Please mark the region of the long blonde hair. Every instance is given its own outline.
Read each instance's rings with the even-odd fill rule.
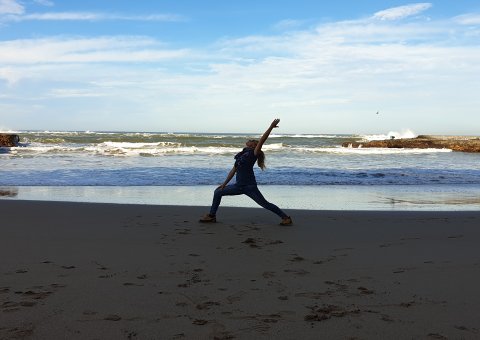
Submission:
[[[262,171],[266,168],[265,163],[265,155],[263,151],[260,151],[257,156],[257,164],[262,170]]]
[[[266,167],[265,162],[265,156],[264,152],[260,150],[260,151],[257,156],[257,165],[263,170],[261,171],[265,170]],[[254,142],[256,147],[256,145],[260,142],[258,140],[252,139],[253,140],[249,140],[249,142]]]

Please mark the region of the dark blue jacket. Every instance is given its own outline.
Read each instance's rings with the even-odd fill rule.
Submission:
[[[236,178],[236,183],[239,185],[248,185],[257,184],[256,181],[253,169],[254,164],[257,160],[257,155],[256,157],[254,153],[254,149],[250,148],[245,148],[235,156]]]

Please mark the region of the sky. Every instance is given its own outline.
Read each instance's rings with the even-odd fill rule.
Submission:
[[[88,0],[0,0],[0,131],[30,130],[200,132],[257,132],[265,130],[273,119],[279,117],[281,133],[384,133],[410,130],[418,134],[480,135],[480,1],[442,0],[427,2],[382,1],[252,0],[233,1],[215,0],[164,0],[160,1]]]

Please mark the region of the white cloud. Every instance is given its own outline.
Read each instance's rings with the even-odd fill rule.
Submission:
[[[391,8],[377,12],[374,14],[373,18],[381,20],[397,20],[405,18],[414,15],[418,14],[432,7],[432,3],[416,3],[418,4],[413,4],[402,6]]]
[[[16,84],[21,78],[21,76],[14,68],[10,67],[0,67],[0,79],[2,79],[6,81],[8,86],[12,86]]]
[[[274,25],[274,29],[281,30],[289,30],[298,28],[302,26],[305,22],[305,21],[290,19],[286,19],[279,22]]]
[[[27,21],[32,20],[45,21],[49,20],[54,21],[68,21],[66,20],[75,21],[93,21],[102,19],[102,15],[97,13],[81,12],[57,12],[55,13],[38,13],[28,14],[16,17],[12,17],[12,21]]]
[[[186,21],[185,17],[179,15],[169,14],[134,15],[110,14],[91,12],[46,12],[48,13],[43,13],[21,14],[17,15],[14,13],[3,18],[4,21],[16,22],[27,21],[106,21],[110,20],[112,21],[116,20],[123,21],[150,21],[173,22]]]
[[[480,25],[480,13],[470,13],[472,14],[467,14],[458,16],[454,18],[454,21],[462,25]]]
[[[105,95],[97,91],[93,91],[92,89],[52,89],[50,93],[51,98],[52,97],[61,98],[78,98],[97,97],[101,97]]]
[[[52,1],[46,0],[34,0],[35,3],[45,6],[50,7],[54,6],[54,3]]]
[[[28,21],[116,21],[148,21],[171,22],[176,22],[187,21],[186,17],[179,15],[166,13],[162,13],[142,15],[135,15],[94,12],[57,12],[35,13],[26,13],[25,7],[18,0],[0,0],[0,23]],[[36,3],[45,6],[50,7],[55,6],[53,2],[49,0],[32,0]]]
[[[25,64],[43,64],[67,63],[116,62],[157,62],[172,59],[180,58],[188,54],[188,50],[169,50],[164,48],[163,45],[153,39],[142,37],[132,37],[125,37],[74,38],[70,39],[64,38],[36,39],[31,39],[7,41],[0,41],[0,64],[8,64],[12,65]]]
[[[3,14],[10,14],[19,15],[23,14],[25,10],[24,7],[18,1],[14,0],[0,0],[0,15]]]

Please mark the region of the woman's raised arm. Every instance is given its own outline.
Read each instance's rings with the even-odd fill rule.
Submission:
[[[278,124],[280,121],[280,119],[274,119],[272,123],[271,123],[269,127],[262,136],[259,141],[255,148],[254,153],[257,156],[260,152],[262,148],[263,145],[269,136],[271,132],[274,128],[278,128]]]

